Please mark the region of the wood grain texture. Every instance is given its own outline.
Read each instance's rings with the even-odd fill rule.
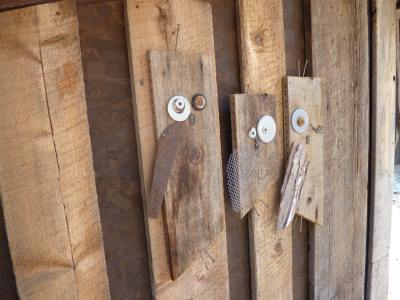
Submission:
[[[273,95],[257,94],[236,94],[231,96],[232,145],[237,150],[239,162],[238,160],[239,165],[244,165],[253,162],[254,166],[251,178],[244,178],[240,174],[241,170],[239,170],[239,187],[245,185],[244,181],[248,182],[248,186],[245,191],[239,188],[241,207],[240,217],[243,217],[251,210],[264,194],[270,185],[274,183],[270,170],[276,168],[277,144],[273,141],[266,144],[259,142],[259,149],[255,149],[255,143],[253,139],[249,138],[248,133],[249,129],[253,127],[257,127],[258,120],[264,115],[268,115],[275,119],[276,117],[276,100]],[[243,163],[239,160],[247,158]],[[253,157],[254,161],[249,158]]]
[[[223,162],[226,163],[232,150],[231,139],[230,94],[240,93],[240,72],[238,54],[236,14],[236,0],[210,0],[212,7],[217,76],[221,142]],[[248,218],[241,219],[232,211],[230,201],[225,201],[225,215],[227,238],[230,295],[234,295],[237,300],[241,299],[245,300],[250,299],[251,295],[250,265],[248,229]],[[227,194],[225,194],[225,199],[229,199]]]
[[[93,168],[87,120],[75,3],[69,0],[1,14],[0,23],[2,42],[0,82],[10,82],[2,86],[1,117],[1,133],[0,184],[7,231],[20,298],[62,298],[109,299],[109,293]]]
[[[306,43],[309,44],[305,36],[305,16],[307,8],[303,0],[284,0],[284,26],[286,71],[288,76],[298,76],[298,63],[300,60],[300,68],[305,65],[306,53]],[[292,237],[293,289],[293,300],[299,300],[308,299],[308,269],[309,247],[309,237],[308,222],[297,216],[292,224]],[[310,69],[308,66],[306,74],[309,74]]]
[[[371,163],[371,179],[369,221],[369,235],[367,299],[382,299],[387,298],[389,278],[389,256],[391,229],[392,191],[394,172],[394,152],[396,97],[396,45],[397,41],[396,30],[396,0],[385,1],[375,0],[372,3],[372,57],[372,95],[371,102],[372,116]]]
[[[205,55],[179,52],[159,51],[151,51],[149,55],[151,79],[151,88],[153,96],[157,137],[161,136],[164,129],[175,122],[169,115],[166,108],[170,99],[177,95],[181,95],[190,101],[195,94],[202,94],[206,99],[206,107],[201,111],[191,110],[194,117],[194,123],[186,127],[184,134],[186,138],[184,143],[179,147],[176,160],[165,193],[165,217],[167,226],[173,279],[177,278],[191,266],[193,262],[207,255],[207,250],[209,246],[219,235],[224,227],[224,216],[223,193],[220,147],[220,141],[215,139],[219,131],[216,82],[214,80],[212,62],[209,56]]]
[[[355,0],[349,1],[345,0],[335,1],[335,5],[329,5],[328,1],[310,0],[311,14],[311,51],[313,76],[322,77],[324,82],[323,93],[327,108],[326,129],[329,134],[324,135],[324,153],[325,167],[324,172],[325,190],[323,226],[311,226],[310,239],[310,296],[314,299],[364,299],[367,215],[368,189],[369,105],[368,22],[367,2]]]
[[[278,148],[276,159],[276,168],[271,171],[274,183],[268,190],[263,198],[266,205],[260,203],[257,207],[260,217],[253,209],[249,217],[250,237],[250,254],[252,273],[252,289],[253,299],[292,299],[292,253],[291,228],[279,233],[276,232],[276,227],[279,208],[279,190],[282,178],[284,154],[283,147],[283,113],[282,90],[282,79],[286,74],[285,57],[285,46],[283,32],[283,5],[281,0],[258,1],[240,0],[238,4],[238,14],[240,30],[240,38],[242,86],[243,91],[247,93],[269,93],[276,96],[276,113],[277,131],[276,140],[277,144],[282,146]]]
[[[202,53],[211,56],[211,69],[215,69],[211,6],[207,3],[195,0],[191,1],[176,0],[167,2],[161,1],[140,1],[132,0],[126,2],[127,25],[132,87],[135,92],[134,99],[134,113],[139,147],[139,156],[141,175],[142,195],[145,200],[149,192],[154,161],[156,136],[155,125],[150,87],[150,75],[147,54],[149,50],[172,50]],[[152,274],[153,292],[155,298],[185,298],[206,299],[210,297],[229,298],[226,237],[224,228],[219,236],[207,251],[214,260],[208,257],[198,261],[176,281],[171,280],[168,258],[168,252],[162,220],[146,218],[148,242]],[[219,132],[216,132],[217,137],[219,141]]]
[[[297,214],[312,222],[322,225],[323,221],[324,180],[324,151],[323,147],[324,135],[330,132],[318,134],[315,130],[320,126],[326,127],[325,120],[325,111],[324,113],[325,104],[322,97],[322,81],[320,78],[298,77],[289,77],[284,78],[285,123],[285,128],[286,150],[289,151],[295,142],[305,145],[305,149],[307,154],[307,158],[310,162],[301,197],[298,204]],[[299,134],[294,131],[291,125],[291,117],[294,111],[299,108],[304,109],[308,115],[310,124],[306,132]]]
[[[304,144],[296,143],[293,144],[287,164],[285,176],[281,190],[281,199],[279,215],[278,219],[277,230],[281,230],[287,227],[292,221],[296,213],[296,209],[298,205],[301,196],[303,192],[303,188],[309,166],[309,162],[307,159],[307,155]]]
[[[116,300],[129,299],[152,299],[149,265],[148,261],[142,199],[140,192],[140,180],[134,127],[129,71],[129,64],[127,51],[123,1],[97,1],[79,0],[77,6],[81,46],[82,52],[87,105],[90,131],[98,196],[111,297]]]
[[[48,3],[56,1],[57,0],[0,0],[0,11],[4,11],[6,10],[20,8],[33,5]]]
[[[242,88],[245,93],[269,93],[275,95],[277,103],[276,112],[277,131],[276,140],[278,147],[276,159],[277,167],[271,171],[275,183],[270,187],[263,198],[266,205],[260,203],[256,208],[260,215],[259,217],[253,209],[249,218],[250,236],[250,253],[252,273],[252,289],[253,299],[292,299],[292,255],[291,228],[279,233],[276,232],[276,225],[279,209],[279,193],[284,167],[283,116],[282,79],[286,73],[285,59],[283,19],[283,9],[281,0],[256,1],[244,0],[238,0],[238,14],[240,30],[240,37]]]

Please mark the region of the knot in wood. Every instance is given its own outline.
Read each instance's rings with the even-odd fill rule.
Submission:
[[[203,150],[200,148],[195,146],[191,146],[189,150],[189,160],[192,164],[196,165],[200,164],[203,160],[203,155],[204,157]]]

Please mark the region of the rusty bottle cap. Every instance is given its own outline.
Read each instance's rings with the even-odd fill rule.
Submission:
[[[204,109],[205,109],[207,102],[205,96],[201,94],[197,94],[193,96],[192,101],[192,106],[195,110],[200,111]]]

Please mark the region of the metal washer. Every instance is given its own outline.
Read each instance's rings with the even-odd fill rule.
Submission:
[[[181,122],[187,120],[191,112],[191,109],[190,104],[187,98],[183,96],[173,96],[169,101],[167,107],[168,113],[169,115],[173,120]]]
[[[263,115],[258,122],[257,127],[257,133],[260,140],[264,143],[268,143],[274,140],[276,133],[276,123],[274,119],[269,115]]]
[[[296,109],[292,114],[291,119],[291,125],[294,131],[297,133],[301,134],[307,131],[309,124],[309,117],[307,112],[303,109],[299,108],[300,109]],[[299,124],[299,119],[302,119],[302,124]]]

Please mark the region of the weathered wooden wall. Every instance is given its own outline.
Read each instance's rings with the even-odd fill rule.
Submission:
[[[98,194],[111,295],[113,299],[151,299],[151,291],[139,177],[136,140],[135,139],[128,63],[123,6],[123,0],[77,0],[77,5],[86,89],[86,95]],[[220,117],[222,154],[225,162],[231,150],[229,95],[240,92],[240,83],[236,21],[236,6],[234,0],[224,1],[214,0],[212,1]],[[230,292],[237,299],[249,299],[251,294],[248,230],[247,218],[240,220],[232,212],[227,202],[226,211],[226,220],[229,264]],[[285,0],[286,61],[289,75],[297,75],[297,59],[304,65],[303,0]],[[301,249],[294,252],[295,279],[294,286],[300,293],[294,293],[296,299],[305,299],[307,292],[307,225],[304,221],[300,232],[299,221],[294,228],[294,248]],[[17,298],[9,254],[5,235],[1,235],[3,257],[0,280],[0,292],[9,299]],[[0,4],[0,10],[15,7],[17,1],[3,0]]]
[[[330,154],[330,161],[326,176],[331,180],[327,192],[326,221],[323,228],[316,228],[305,221],[295,220],[292,229],[293,299],[308,299],[310,290],[312,297],[362,298],[364,294],[365,265],[361,256],[366,256],[366,203],[368,150],[368,109],[369,105],[368,84],[368,10],[363,0],[336,1],[334,6],[320,0],[283,0],[284,10],[286,65],[287,75],[298,75],[298,60],[302,68],[306,59],[310,60],[307,74],[325,77],[328,82],[328,119],[333,125],[328,128],[327,150]],[[151,288],[139,175],[137,149],[133,116],[125,26],[123,0],[76,0],[83,62],[89,123],[109,282],[112,299],[152,299]],[[214,33],[219,102],[222,157],[225,162],[231,150],[229,94],[240,93],[241,89],[239,63],[235,0],[211,0],[213,11]],[[230,204],[226,201],[226,223],[230,289],[231,299],[251,299],[249,232],[247,218],[241,220],[231,212]],[[3,222],[0,222],[0,295],[7,299],[17,299],[16,291]],[[0,11],[32,3],[49,2],[45,0],[0,0]],[[314,23],[311,22],[309,8],[312,4]],[[309,240],[311,236],[313,255],[309,258],[310,247]],[[334,122],[336,115],[342,115],[341,123]],[[310,37],[311,33],[317,45],[312,47]],[[309,290],[310,279],[314,283]],[[354,131],[344,130],[355,127]],[[312,267],[309,274],[309,261]],[[346,174],[353,174],[350,179]]]
[[[310,287],[311,296],[316,299],[364,299],[367,217],[368,191],[369,137],[369,59],[368,36],[368,8],[366,0],[345,0],[335,1],[335,5],[328,5],[328,1],[310,0],[311,16],[311,40],[312,76],[323,77],[326,112],[326,130],[324,141],[325,176],[324,226],[311,226]]]
[[[389,262],[392,208],[391,204],[393,195],[394,160],[396,81],[396,46],[398,38],[396,34],[396,5],[395,0],[374,0],[371,5],[374,12],[372,16],[371,40],[372,44],[371,54],[372,60],[371,77],[372,81],[371,92],[371,173],[370,178],[371,182],[369,215],[368,260],[367,299],[382,299],[387,297],[389,281]]]

